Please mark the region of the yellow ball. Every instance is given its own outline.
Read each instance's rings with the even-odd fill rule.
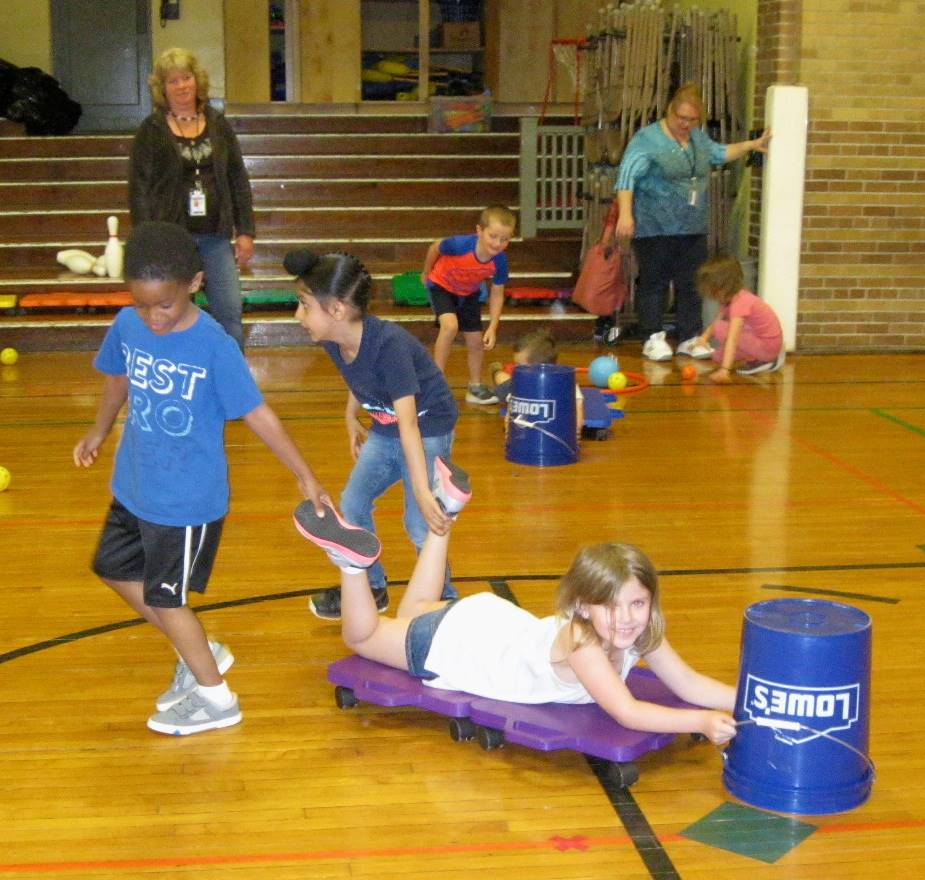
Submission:
[[[0,351],[0,363],[9,366],[16,364],[19,356],[17,350],[11,347],[7,347]]]
[[[619,391],[625,389],[628,381],[626,375],[622,372],[618,371],[611,374],[608,378],[608,388],[613,391]]]
[[[9,487],[11,480],[11,474],[7,468],[0,466],[0,492],[5,491]]]

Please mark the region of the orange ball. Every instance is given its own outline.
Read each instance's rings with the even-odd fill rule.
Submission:
[[[691,365],[686,365],[681,370],[681,378],[685,381],[691,381],[697,378],[697,370],[695,366]]]

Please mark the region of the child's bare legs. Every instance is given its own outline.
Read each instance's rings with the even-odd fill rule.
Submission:
[[[396,613],[396,618],[412,618],[442,606],[444,603],[440,601],[444,584],[444,575],[448,553],[449,531],[442,536],[430,531],[428,534],[417,558],[412,575]]]
[[[341,569],[341,617],[342,637],[345,644],[360,656],[403,670],[408,670],[405,648],[405,641],[410,619],[395,619],[381,617],[370,589],[366,570]],[[440,572],[440,590],[443,584],[443,571]]]
[[[442,607],[446,603],[439,600],[443,590],[449,539],[449,534],[441,536],[429,532],[416,562],[414,570],[395,618],[385,618],[380,615],[369,587],[366,570],[341,569],[341,603],[342,636],[346,645],[361,656],[397,668],[408,670],[405,643],[410,620],[422,614]]]
[[[105,583],[113,589],[130,607],[167,637],[177,652],[190,668],[199,684],[210,686],[221,684],[223,679],[218,669],[206,635],[195,613],[187,606],[176,608],[156,608],[146,604],[143,597],[144,591],[142,582],[136,581],[120,581],[104,579]]]
[[[174,647],[186,663],[195,677],[198,684],[207,687],[221,685],[224,679],[219,671],[206,634],[195,612],[188,605],[175,608],[156,608],[152,609],[160,622],[161,627]]]
[[[439,332],[434,347],[434,361],[444,373],[452,346],[458,332],[458,320],[456,314],[447,312],[438,315]]]
[[[477,385],[481,383],[481,373],[484,354],[483,332],[479,331],[465,331],[463,334],[467,351],[467,359],[469,375],[469,385]]]

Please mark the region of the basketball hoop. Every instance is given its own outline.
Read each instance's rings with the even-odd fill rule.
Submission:
[[[550,41],[548,61],[548,70],[546,87],[544,95],[543,106],[539,122],[543,124],[551,97],[554,91],[558,72],[560,66],[569,73],[574,92],[574,120],[577,125],[580,121],[580,111],[581,97],[584,91],[584,70],[581,60],[581,53],[589,42],[582,38],[568,38]]]

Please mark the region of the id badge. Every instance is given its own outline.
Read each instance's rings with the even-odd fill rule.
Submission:
[[[201,188],[197,186],[190,191],[189,196],[189,217],[201,217],[206,216],[206,194]]]
[[[692,207],[696,207],[698,203],[698,191],[696,178],[691,178],[688,197],[688,205]]]

